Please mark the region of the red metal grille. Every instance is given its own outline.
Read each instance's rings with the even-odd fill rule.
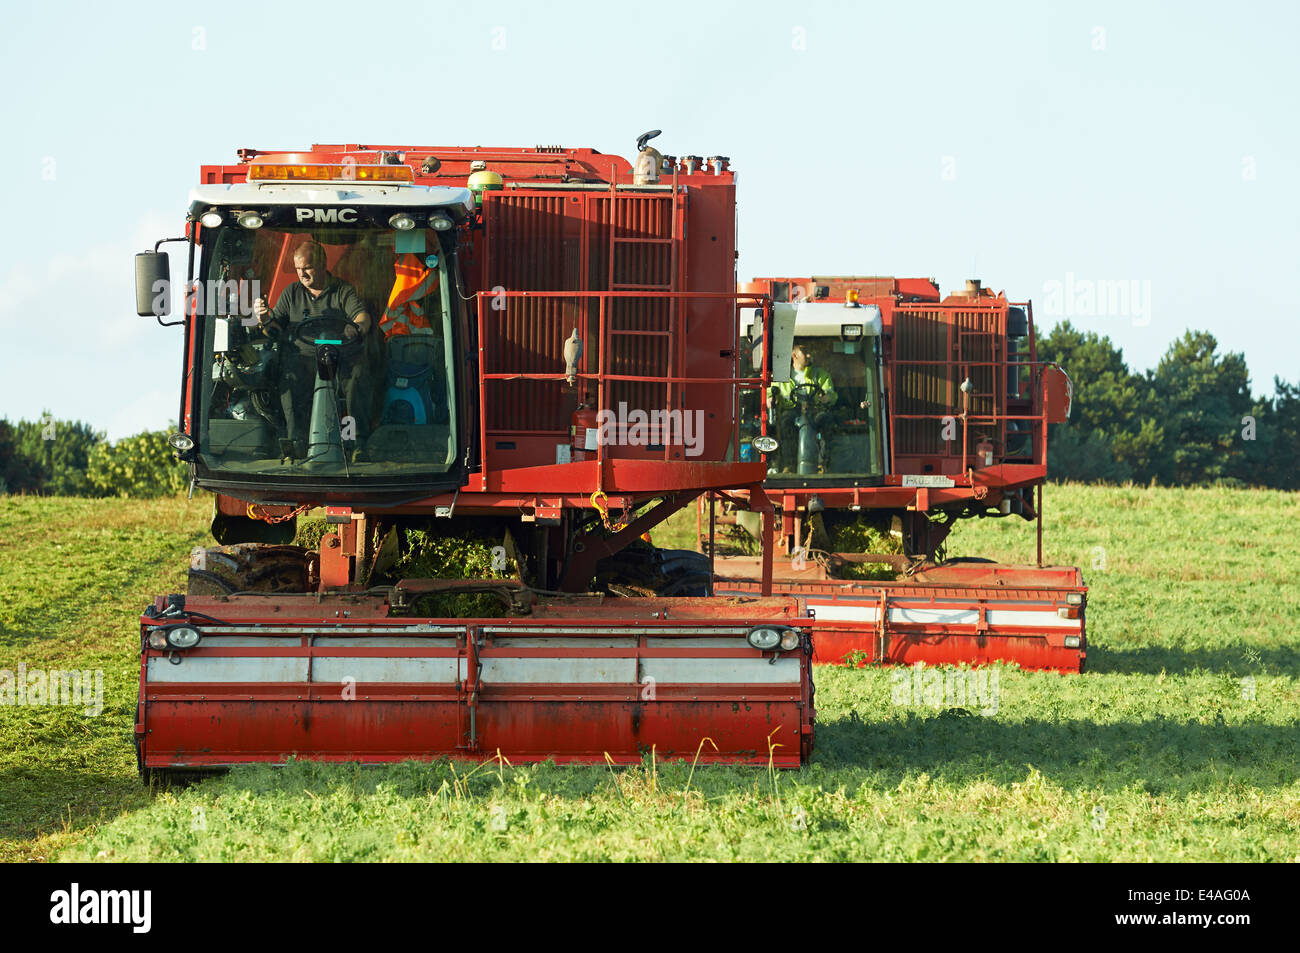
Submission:
[[[958,382],[952,380],[952,370],[947,361],[950,348],[951,324],[943,313],[930,311],[900,311],[895,312],[894,351],[896,356],[893,399],[896,416],[894,435],[898,455],[943,454],[946,450],[940,427],[930,419],[906,419],[914,414],[936,419],[952,412]]]
[[[671,331],[675,301],[654,295],[676,290],[677,242],[682,226],[672,193],[551,195],[505,193],[490,196],[485,205],[490,242],[487,280],[507,291],[647,291],[646,297],[612,299],[608,304],[609,373],[663,378],[680,369],[672,367]],[[594,367],[599,358],[599,301],[550,298],[506,297],[497,302],[485,330],[485,372],[492,374],[553,374],[563,369],[563,344],[576,327],[584,342],[584,368]],[[490,381],[486,390],[488,430],[495,433],[564,433],[575,398],[562,382],[529,380],[507,381]],[[646,409],[672,406],[662,383],[614,381],[606,403]]]
[[[969,416],[966,456],[973,457],[976,446],[985,435],[994,441],[999,456],[1005,444],[1004,421],[997,419],[1005,414],[1006,357],[1005,353],[1006,315],[1002,309],[898,309],[894,315],[894,369],[892,395],[895,412],[894,436],[896,456],[933,456],[958,459],[962,456],[961,427],[957,423],[955,440],[945,440],[945,416],[959,421],[963,405],[960,386],[964,379],[970,379]]]
[[[496,196],[486,203],[487,231],[492,240],[489,246],[488,294],[498,287],[504,290],[561,290],[577,286],[581,264],[580,221],[566,216],[568,195],[509,194]],[[495,319],[489,326],[492,337],[485,351],[488,373],[554,373],[562,363],[563,343],[574,327],[582,326],[576,302],[555,298],[502,298],[494,301]],[[487,395],[489,430],[562,432],[567,424],[564,385],[555,381],[489,381]]]
[[[601,200],[606,214],[600,219],[609,223],[610,253],[609,290],[668,292],[678,288],[673,274],[675,237],[672,195],[660,194],[634,194]],[[661,298],[648,297],[611,300],[609,322],[610,371],[615,374],[660,377],[670,375],[672,310],[675,302]],[[610,388],[609,402],[612,407],[625,401],[630,408],[672,407],[671,389],[647,382],[615,381]]]

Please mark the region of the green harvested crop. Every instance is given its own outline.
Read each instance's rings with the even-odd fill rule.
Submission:
[[[421,529],[406,528],[401,551],[390,572],[395,579],[408,578],[472,579],[513,578],[518,572],[514,559],[505,556],[503,568],[492,568],[501,565],[500,551],[494,553],[494,548],[501,545],[493,539],[471,534],[444,535]],[[443,618],[499,617],[506,613],[501,600],[488,593],[465,593],[461,594],[431,594],[419,597],[412,606],[412,614]]]
[[[889,555],[898,555],[904,552],[902,539],[891,534],[888,519],[860,515],[840,521],[827,521],[826,530],[831,542],[831,552]],[[838,575],[843,578],[854,579],[894,579],[898,571],[889,563],[844,563],[839,569]]]
[[[318,550],[322,537],[334,528],[322,517],[311,517],[298,520],[294,544],[310,550]]]

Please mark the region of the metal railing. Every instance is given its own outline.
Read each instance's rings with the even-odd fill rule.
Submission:
[[[932,354],[923,346],[906,348],[901,358],[897,342],[891,369],[891,391],[894,412],[889,420],[891,469],[897,473],[899,457],[937,457],[954,460],[960,458],[961,472],[966,474],[969,464],[971,426],[977,426],[999,449],[999,460],[1046,465],[1046,448],[1041,370],[1048,362],[1037,362],[1031,302],[1007,302],[1005,307],[985,310],[966,307],[922,304],[898,309],[917,318],[930,317],[942,328],[942,347],[932,340]],[[948,438],[939,449],[929,439],[914,447],[905,445],[918,437],[916,428],[898,428],[911,439],[900,441],[894,424],[910,421],[932,421],[938,434],[949,419],[962,421],[962,451],[957,452]],[[1027,345],[1012,350],[1005,316],[1018,307],[1027,313]],[[907,368],[931,372],[920,393],[908,393],[903,378]],[[908,404],[946,404],[940,412],[908,413]],[[1010,453],[1012,437],[1026,437],[1030,443],[1029,453]],[[1028,430],[1008,430],[1008,422],[1023,421],[1033,424]],[[1033,410],[1029,413],[1011,413],[1011,405],[1029,403]],[[963,327],[963,316],[984,326],[973,330]],[[965,381],[971,381],[971,392],[960,390]],[[983,405],[972,413],[971,402]],[[1015,373],[1015,386],[1012,390],[1010,374]]]
[[[612,385],[619,383],[663,384],[666,412],[687,412],[683,405],[684,387],[691,385],[722,385],[730,387],[731,448],[739,456],[739,396],[742,389],[766,389],[770,382],[771,298],[761,294],[627,290],[613,291],[500,291],[476,294],[476,310],[479,381],[479,434],[480,460],[486,466],[488,449],[489,382],[569,382],[570,376],[585,389],[594,387],[596,414],[609,409]],[[596,302],[596,348],[585,339],[580,367],[575,374],[521,370],[486,370],[502,361],[498,354],[490,363],[490,347],[501,342],[491,322],[506,316],[510,306],[497,307],[495,301],[502,299],[507,302],[517,300]],[[694,302],[731,302],[730,375],[717,378],[687,374],[684,317],[686,309],[678,304]],[[621,354],[613,342],[615,338],[660,337],[667,343],[663,373],[614,373],[609,366]],[[743,307],[761,308],[764,346],[764,365],[758,376],[740,374],[738,349],[739,309]],[[615,302],[635,299],[659,302],[667,306],[667,327],[652,329],[612,328],[610,318]],[[555,354],[534,354],[535,362],[552,360],[563,367],[562,339]],[[596,460],[602,467],[607,455],[604,441],[597,441]],[[663,440],[663,460],[670,460],[674,442]],[[583,309],[582,324],[589,324],[589,313]],[[766,433],[765,415],[760,432]],[[520,432],[555,433],[551,430]]]

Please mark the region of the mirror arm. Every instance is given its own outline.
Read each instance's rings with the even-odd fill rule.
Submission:
[[[179,236],[181,237],[166,238],[158,240],[154,246],[154,252],[158,254],[160,247],[164,244],[174,242],[187,242],[190,240],[188,236]],[[166,322],[162,320],[161,316],[155,314],[155,319],[160,327],[180,326],[185,324],[185,318],[182,313],[182,319],[175,322]],[[191,265],[192,267],[193,247],[191,244]]]

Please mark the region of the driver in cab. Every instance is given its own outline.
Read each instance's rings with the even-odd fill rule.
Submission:
[[[325,248],[316,241],[307,240],[294,249],[293,262],[299,280],[281,293],[274,308],[268,308],[264,298],[255,299],[253,309],[260,326],[270,336],[283,338],[303,321],[325,318],[347,322],[343,334],[345,345],[355,343],[371,329],[372,321],[360,296],[351,285],[328,272]],[[289,439],[297,456],[305,456],[311,400],[316,376],[315,353],[300,344],[284,348],[280,389],[281,404]],[[347,421],[343,422],[345,448],[367,429],[368,381],[359,346],[342,350],[338,374],[348,413],[353,419],[353,433],[348,434]]]
[[[327,271],[325,250],[318,242],[305,241],[296,248],[293,255],[293,263],[298,276],[298,283],[288,287],[281,294],[274,309],[268,309],[264,299],[258,298],[254,303],[254,312],[261,326],[275,333],[288,330],[290,325],[309,318],[323,317],[346,318],[356,327],[356,336],[366,334],[372,322],[360,297],[352,286]],[[346,333],[353,334],[350,327]]]
[[[768,400],[769,410],[775,406],[780,412],[779,428],[781,471],[794,469],[794,458],[797,454],[799,409],[797,405],[801,400],[809,400],[813,426],[820,431],[832,424],[831,410],[838,398],[830,375],[814,365],[812,356],[804,344],[796,344],[792,350],[792,372],[789,380],[774,385]]]
[[[802,385],[809,385],[817,389],[814,398],[819,410],[833,406],[837,397],[832,380],[828,373],[813,365],[812,358],[803,344],[796,344],[792,351],[792,373],[789,380],[776,384],[773,389],[782,408],[794,409],[795,403],[795,390]]]

